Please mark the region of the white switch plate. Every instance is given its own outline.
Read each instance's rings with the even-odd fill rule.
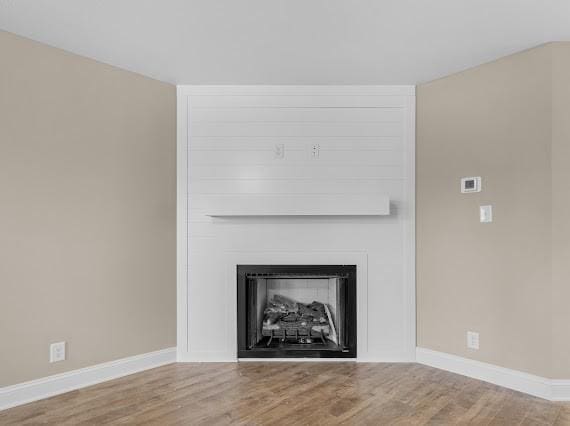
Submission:
[[[480,206],[480,222],[483,223],[489,223],[493,222],[493,215],[492,206],[490,205],[486,205],[484,206]]]
[[[66,343],[64,340],[63,342],[59,342],[51,344],[50,347],[50,363],[58,362],[60,361],[64,361],[66,358]]]
[[[475,332],[469,331],[467,333],[467,346],[468,348],[478,350],[479,348],[479,333]]]

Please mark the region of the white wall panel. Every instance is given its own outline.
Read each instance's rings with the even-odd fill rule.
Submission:
[[[191,181],[198,179],[286,179],[290,180],[303,179],[333,179],[340,178],[356,180],[360,179],[389,178],[394,179],[405,178],[405,171],[403,166],[376,166],[364,165],[350,167],[318,163],[310,166],[285,164],[283,167],[280,163],[271,165],[243,165],[239,164],[231,165],[227,164],[219,165],[195,165],[188,171]]]
[[[387,108],[406,107],[406,100],[403,96],[345,95],[310,95],[312,96],[298,95],[261,94],[259,95],[193,95],[191,101],[191,108],[214,108],[218,107],[225,108],[315,108]],[[223,86],[214,90],[224,91]]]
[[[203,123],[213,123],[234,122],[238,123],[251,122],[345,122],[370,122],[374,123],[393,122],[398,122],[402,120],[403,112],[401,108],[345,108],[341,107],[333,108],[267,108],[259,107],[243,108],[213,107],[211,108],[192,108],[192,123],[196,124]]]
[[[203,137],[239,136],[256,137],[279,136],[288,137],[311,137],[315,136],[319,137],[334,136],[354,137],[369,136],[375,137],[390,136],[394,137],[400,135],[402,131],[401,122],[363,122],[359,123],[325,122],[231,122],[192,123],[190,127],[190,136]]]
[[[210,151],[203,150],[199,151],[194,151],[190,157],[190,166],[227,165],[271,165],[271,167],[285,167],[293,165],[300,165],[308,167],[337,166],[383,166],[400,166],[405,161],[403,151],[390,151],[358,150],[354,151],[346,150],[323,150],[319,148],[319,157],[313,157],[309,149],[293,149],[285,147],[285,158],[276,161],[274,149],[270,150],[244,150],[234,149],[226,151],[222,150]]]
[[[258,137],[254,138],[245,136],[209,137],[198,137],[194,135],[192,141],[191,151],[205,150],[210,151],[218,150],[227,151],[258,150],[263,150],[274,151],[275,144],[286,144],[288,150],[296,150],[305,151],[309,149],[312,144],[317,143],[320,145],[321,151],[333,150],[348,151],[353,151],[366,150],[370,151],[387,150],[403,150],[401,137],[341,137],[337,136],[321,137],[290,137],[274,136]]]
[[[301,263],[354,261],[356,252],[360,256],[358,276],[359,296],[359,335],[358,358],[364,360],[410,360],[415,352],[415,335],[413,306],[413,283],[414,119],[415,101],[413,87],[292,86],[288,87],[205,87],[181,86],[179,90],[179,136],[188,153],[188,180],[183,182],[187,196],[186,217],[180,223],[187,236],[188,263],[187,280],[181,284],[188,289],[185,310],[182,336],[188,339],[184,359],[198,361],[235,359],[235,265],[227,266],[228,258],[238,257],[254,263],[261,258],[276,264],[290,262],[291,257],[301,259]],[[373,217],[340,216],[336,217],[251,217],[211,218],[212,205],[231,205],[236,200],[276,200],[276,204],[290,200],[315,200],[319,198],[349,202],[358,198],[390,197],[390,215]],[[203,319],[212,314],[211,306],[227,306],[228,315],[221,315],[209,323]],[[275,158],[275,144],[282,144],[285,149],[284,158]],[[318,158],[311,156],[314,143],[320,147]]]
[[[255,179],[251,180],[225,179],[200,179],[192,182],[191,193],[194,199],[202,195],[235,194],[295,194],[299,193],[312,194],[368,194],[372,195],[386,193],[394,194],[401,193],[404,187],[402,179],[383,180],[379,179],[359,179],[356,186],[354,180],[331,179],[321,180],[308,179],[302,180],[265,180]]]

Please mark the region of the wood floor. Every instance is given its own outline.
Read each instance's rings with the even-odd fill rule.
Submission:
[[[65,425],[88,424],[222,425],[231,424],[264,425],[367,425],[437,425],[460,424],[495,425],[570,425],[570,404],[552,403],[482,382],[416,364],[316,363],[248,363],[173,364],[1,412],[0,425],[47,424]]]

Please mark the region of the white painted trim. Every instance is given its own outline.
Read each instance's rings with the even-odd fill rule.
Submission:
[[[350,362],[354,363],[358,360],[355,358],[240,358],[237,362],[286,362],[290,363],[307,362],[317,362],[321,363],[326,362]]]
[[[191,351],[193,352],[182,353],[178,353],[177,358],[177,362],[182,363],[234,363],[238,360],[225,352],[227,351]]]
[[[64,393],[81,388],[153,368],[172,363],[176,361],[176,347],[161,350],[112,361],[43,378],[15,385],[0,388],[0,411],[6,409]]]
[[[562,380],[553,379],[551,382],[551,401],[570,401],[570,380]]]
[[[228,305],[226,310],[229,314],[227,318],[226,332],[228,344],[226,351],[226,358],[232,357],[233,361],[237,361],[237,282],[236,267],[240,264],[320,264],[324,265],[347,264],[354,264],[357,268],[357,358],[364,357],[368,354],[368,302],[367,296],[368,290],[368,255],[366,251],[324,250],[266,250],[262,251],[252,250],[226,251],[226,267],[227,293],[232,296],[227,299]],[[189,353],[191,361],[206,362],[210,361],[203,352],[193,352]],[[306,358],[289,358],[289,361],[298,361]]]
[[[408,206],[404,216],[406,221],[404,225],[404,260],[403,265],[404,269],[403,273],[404,281],[404,301],[407,311],[405,317],[407,321],[405,330],[407,338],[407,343],[404,351],[409,355],[411,361],[415,361],[417,340],[416,342],[416,239],[415,214],[416,184],[416,109],[415,86],[412,86],[412,95],[407,98],[408,105],[406,109],[409,114],[405,119],[404,130],[404,136],[407,146],[405,150],[407,154],[406,165],[407,165],[406,176],[408,180],[407,202]]]
[[[403,353],[399,355],[394,355],[367,357],[358,358],[356,361],[359,363],[415,363],[415,353],[412,355],[407,353]]]
[[[188,169],[188,144],[187,105],[188,99],[182,86],[177,86],[177,234],[177,345],[178,353],[177,357],[179,361],[188,350],[187,326],[188,310],[187,296],[188,272],[188,219],[187,221],[189,199],[188,194],[188,181],[187,177]]]
[[[276,96],[280,95],[287,96],[291,95],[312,96],[409,96],[415,96],[415,86],[411,85],[178,85],[178,94],[199,96],[210,95],[245,96]]]
[[[486,363],[449,354],[418,347],[416,351],[416,359],[418,363],[487,382],[545,399],[555,401],[570,401],[570,380],[554,380]]]

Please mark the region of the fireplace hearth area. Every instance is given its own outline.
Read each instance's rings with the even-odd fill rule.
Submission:
[[[356,358],[356,265],[237,265],[238,298],[237,317],[237,358]]]

